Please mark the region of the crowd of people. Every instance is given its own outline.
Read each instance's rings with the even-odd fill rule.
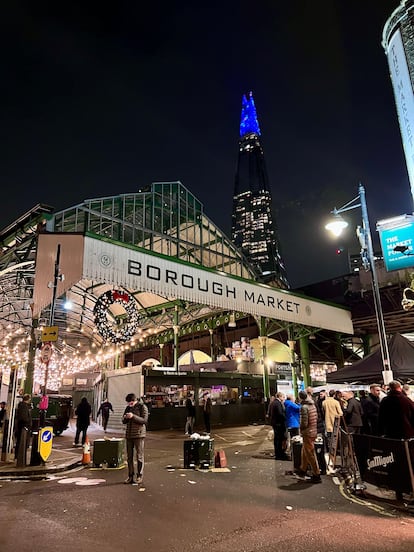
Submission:
[[[308,479],[313,483],[321,482],[321,471],[315,451],[315,440],[319,435],[323,443],[324,451],[329,452],[335,421],[338,417],[349,434],[362,434],[397,439],[408,439],[414,436],[414,404],[409,395],[409,386],[393,380],[384,390],[377,384],[370,385],[369,392],[361,390],[356,397],[354,391],[322,390],[315,396],[311,387],[299,392],[298,399],[294,400],[293,396],[278,392],[271,400],[268,408],[267,417],[273,430],[274,456],[276,460],[291,460],[291,442],[298,435],[302,436],[301,464],[294,470],[299,479]],[[311,476],[307,475],[310,467]]]
[[[274,456],[276,460],[291,460],[292,442],[300,436],[302,445],[301,450],[300,463],[294,470],[297,478],[314,483],[321,483],[321,466],[315,451],[315,442],[318,436],[322,441],[324,451],[329,452],[335,421],[338,417],[349,434],[362,434],[397,439],[408,439],[414,437],[414,401],[409,397],[410,390],[408,386],[392,380],[386,389],[377,384],[370,385],[368,392],[361,390],[356,397],[354,391],[322,390],[316,396],[310,387],[299,392],[297,400],[291,395],[278,392],[272,398],[269,405],[267,415],[273,431]],[[127,405],[121,421],[125,424],[125,431],[128,471],[126,483],[139,484],[143,481],[144,459],[144,445],[149,413],[149,409],[145,401],[132,393],[126,396]],[[15,445],[16,459],[24,429],[31,430],[31,414],[30,395],[24,395],[16,410]],[[85,443],[90,422],[92,409],[87,399],[83,397],[75,409],[76,421],[76,430],[74,446]],[[194,429],[196,408],[189,394],[186,404],[187,416],[185,426],[185,434],[190,436]],[[203,414],[203,420],[206,432],[210,432],[211,399],[207,391],[203,396],[201,405]],[[106,430],[112,405],[106,397],[99,408],[98,413],[102,415],[102,426]],[[0,403],[0,426],[4,424],[7,414],[6,403]]]

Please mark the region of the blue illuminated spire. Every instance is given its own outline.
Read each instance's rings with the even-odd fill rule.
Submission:
[[[254,133],[260,136],[260,130],[255,106],[253,96],[251,91],[246,99],[246,95],[243,95],[242,102],[242,106],[240,128],[240,137],[243,138],[246,134]]]

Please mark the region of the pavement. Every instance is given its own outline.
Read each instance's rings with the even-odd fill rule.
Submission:
[[[64,434],[71,439],[66,438],[66,445],[60,441],[61,437],[56,438],[53,444],[52,451],[47,461],[37,466],[30,466],[30,447],[28,451],[27,461],[28,465],[24,467],[16,467],[16,460],[0,461],[0,480],[34,480],[45,479],[54,474],[70,472],[92,467],[92,462],[82,464],[83,452],[83,447],[71,447],[75,431],[73,422]],[[414,492],[411,496],[405,495],[402,501],[396,500],[395,492],[369,484],[364,482],[364,487],[359,493],[347,486],[346,482],[339,472],[328,473],[345,494],[356,496],[361,500],[367,503],[379,504],[383,507],[403,511],[414,515]],[[90,441],[90,459],[93,459],[93,440],[98,439],[107,439],[123,437],[123,432],[110,431],[106,435],[98,424],[92,423],[88,431],[88,437]],[[273,448],[266,438],[255,455],[256,458],[273,459]],[[168,437],[182,439],[182,432],[167,431]],[[290,473],[292,465],[288,464],[286,473]],[[156,433],[161,435],[162,431]]]
[[[27,458],[27,466],[21,467],[16,465],[16,461],[12,458],[0,460],[0,479],[40,479],[45,478],[49,475],[59,473],[90,467],[91,463],[84,465],[82,464],[83,450],[82,446],[63,449],[60,442],[61,436],[54,439],[51,453],[48,459],[40,465],[34,466],[30,465],[31,448],[28,449]],[[88,431],[89,439],[91,443],[90,448],[90,457],[92,458],[93,447],[92,443],[94,439],[102,438],[102,428],[98,424],[92,423]],[[118,438],[124,436],[120,433],[112,432],[105,436],[105,438]],[[73,440],[74,432],[74,427],[72,422],[65,434],[72,433],[71,440]]]
[[[0,480],[4,478],[13,479],[33,479],[44,478],[51,474],[68,471],[76,469],[81,469],[84,467],[81,462],[82,458],[81,449],[74,449],[74,453],[52,449],[52,453],[47,461],[37,466],[28,465],[24,467],[17,467],[14,460],[0,462]]]

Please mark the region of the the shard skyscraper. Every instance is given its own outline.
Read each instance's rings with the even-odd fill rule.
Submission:
[[[247,95],[243,95],[240,128],[239,149],[235,179],[232,219],[232,240],[238,248],[242,250],[248,260],[256,270],[260,281],[285,289],[289,287],[285,268],[281,256],[277,230],[272,210],[272,197],[269,187],[264,155],[260,139],[260,130],[252,92]]]

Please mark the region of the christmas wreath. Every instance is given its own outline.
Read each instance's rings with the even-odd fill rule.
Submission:
[[[94,320],[98,333],[107,341],[114,343],[123,343],[131,339],[135,334],[138,328],[140,316],[135,299],[126,291],[114,290],[109,290],[103,294],[98,298],[93,311],[94,315]],[[115,316],[110,310],[111,305],[118,304],[123,307],[124,313]]]

